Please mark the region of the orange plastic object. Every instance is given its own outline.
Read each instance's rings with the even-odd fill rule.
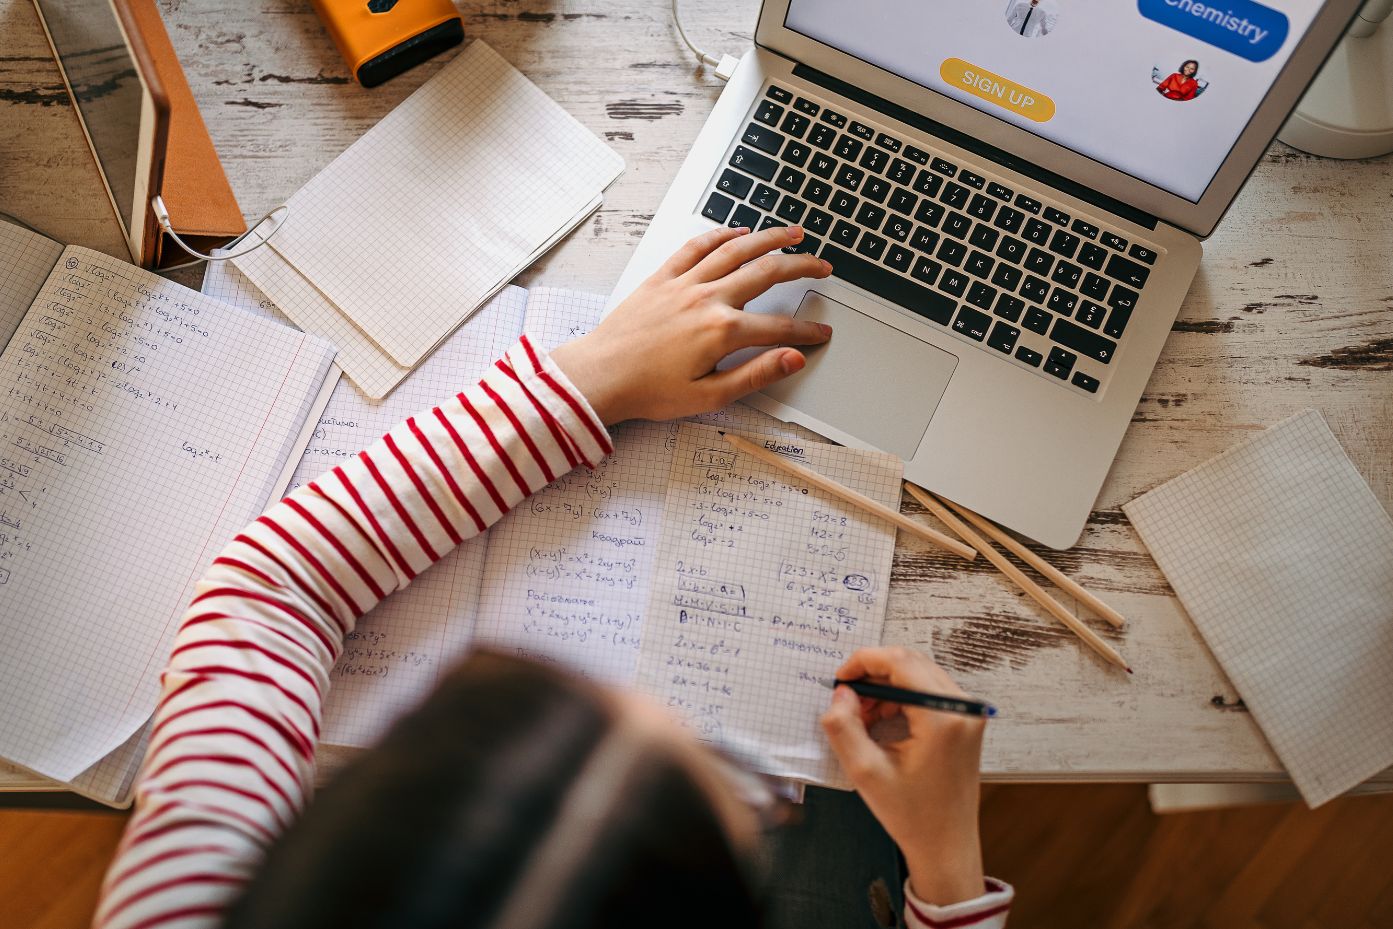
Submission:
[[[462,41],[463,31],[460,17],[451,0],[312,0],[313,5],[343,58],[363,86],[374,86]]]

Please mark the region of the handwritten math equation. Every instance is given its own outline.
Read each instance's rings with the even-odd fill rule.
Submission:
[[[684,428],[674,439],[672,471],[662,518],[662,534],[640,659],[639,683],[683,718],[700,739],[777,742],[781,737],[762,716],[780,717],[780,710],[810,728],[826,696],[813,681],[830,675],[857,648],[880,641],[894,533],[795,478],[736,450],[707,427]],[[858,452],[827,445],[778,440],[771,445],[776,452],[845,483],[861,479],[863,490],[894,498],[899,483],[895,469],[883,465],[863,477],[856,468]],[[815,739],[812,727],[797,738]]]

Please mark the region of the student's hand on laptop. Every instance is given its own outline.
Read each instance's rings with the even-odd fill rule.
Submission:
[[[985,891],[978,821],[980,756],[985,722],[979,718],[858,697],[849,687],[838,687],[821,721],[830,743],[850,781],[905,856],[913,892],[926,903],[945,905],[977,897]],[[928,655],[906,648],[864,648],[854,653],[835,673],[838,680],[866,679],[908,689],[953,696],[967,696]],[[873,740],[867,729],[873,722],[903,714],[909,737],[884,744]]]
[[[802,227],[772,227],[756,233],[722,227],[692,239],[616,308],[592,332],[554,350],[552,357],[607,425],[630,419],[664,420],[715,410],[800,370],[806,361],[796,348],[774,347],[727,371],[714,371],[718,361],[735,351],[754,346],[812,345],[827,341],[831,328],[783,315],[744,313],[742,307],[776,284],[804,278],[825,278],[831,265],[813,256],[784,254],[779,250],[802,239]]]

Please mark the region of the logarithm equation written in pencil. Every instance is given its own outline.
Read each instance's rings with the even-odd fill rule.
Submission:
[[[699,738],[758,749],[776,760],[777,772],[812,780],[825,780],[824,760],[816,719],[827,699],[816,678],[827,677],[858,647],[879,643],[894,539],[893,529],[722,441],[714,428],[688,424],[677,433],[662,520],[662,529],[639,663],[639,684],[681,717]],[[901,467],[891,456],[783,438],[760,440],[765,447],[881,501],[895,502]]]

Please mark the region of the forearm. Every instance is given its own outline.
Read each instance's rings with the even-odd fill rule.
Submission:
[[[980,894],[984,879],[980,841],[975,828],[960,839],[947,840],[948,851],[933,849],[917,850],[903,849],[910,884],[918,898],[933,904],[946,905],[974,898]]]
[[[299,814],[312,785],[314,752],[330,670],[359,617],[459,544],[485,530],[529,494],[580,464],[595,465],[610,449],[608,436],[586,402],[548,358],[531,350],[524,338],[477,384],[436,408],[410,418],[351,460],[287,496],[235,538],[203,577],[181,625],[166,669],[147,758],[136,791],[137,808],[105,885],[99,922],[126,926],[181,909],[194,899],[213,922],[269,841]]]

